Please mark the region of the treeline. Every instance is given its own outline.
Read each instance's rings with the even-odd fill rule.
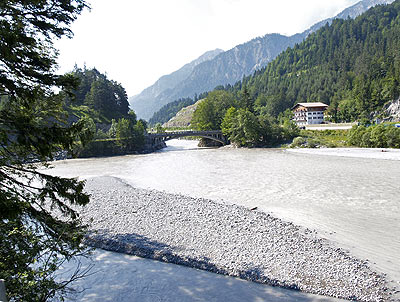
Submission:
[[[197,102],[197,101],[206,97],[208,93],[206,92],[195,96],[194,98],[182,98],[170,103],[169,103],[165,105],[156,112],[153,115],[150,119],[149,122],[150,125],[163,124],[167,122],[173,117],[183,108],[192,105]]]
[[[95,133],[95,125],[91,122],[87,123],[93,127],[91,132],[94,134],[94,139],[89,142],[85,146],[77,145],[74,152],[80,157],[84,158],[89,157],[110,156],[132,154],[138,151],[142,151],[145,143],[145,135],[147,124],[141,120],[137,121],[135,115],[131,115],[127,118],[122,118],[118,120],[113,119],[109,130],[105,132],[99,129]]]
[[[140,150],[144,144],[144,134],[148,124],[143,120],[138,120],[134,111],[129,109],[129,104],[127,94],[122,85],[112,80],[108,79],[106,75],[101,73],[96,68],[90,69],[75,67],[73,71],[67,75],[77,80],[77,88],[73,90],[71,94],[64,93],[67,111],[73,116],[72,120],[77,119],[81,119],[85,124],[85,129],[89,140],[95,140],[82,149],[79,145],[76,152],[81,156],[105,156],[122,154],[136,150]]]
[[[350,131],[348,135],[348,143],[354,146],[370,148],[400,148],[400,128],[397,128],[392,125],[382,125],[377,125],[368,127],[362,126],[354,126]]]
[[[193,128],[200,130],[217,130],[222,129],[223,134],[234,144],[238,146],[273,146],[280,143],[289,141],[299,134],[299,130],[295,124],[290,120],[291,115],[290,111],[280,114],[278,118],[266,113],[255,113],[253,105],[250,96],[246,88],[245,88],[238,99],[231,93],[221,90],[217,90],[210,93],[204,101],[200,103],[193,115],[192,124]]]
[[[86,66],[82,69],[75,66],[74,70],[69,74],[76,78],[79,84],[77,89],[73,90],[73,96],[68,97],[67,99],[72,106],[86,106],[90,109],[99,114],[99,116],[107,121],[111,122],[111,119],[117,119],[127,117],[129,112],[129,104],[127,94],[124,88],[118,83],[107,78],[107,76],[101,73],[96,69],[86,69]]]
[[[223,88],[238,98],[245,85],[248,90],[256,113],[266,113],[275,116],[299,102],[322,102],[330,104],[330,114],[334,122],[347,122],[364,119],[370,119],[371,112],[378,111],[385,103],[398,97],[400,93],[400,54],[398,50],[400,46],[400,1],[398,0],[390,5],[381,5],[371,9],[354,20],[334,20],[332,25],[327,25],[309,36],[304,42],[286,50],[266,67],[245,78],[234,85],[228,85]]]

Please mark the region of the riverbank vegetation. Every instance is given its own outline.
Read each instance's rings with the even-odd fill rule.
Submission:
[[[112,156],[129,154],[133,154],[142,151],[145,143],[146,123],[141,120],[136,121],[136,117],[132,111],[128,118],[122,118],[118,120],[112,119],[110,128],[106,133],[100,129],[98,129],[94,136],[94,139],[84,145],[78,143],[73,151],[78,157],[85,158],[89,157]],[[95,131],[94,127],[92,131]]]
[[[298,137],[294,138],[293,142],[288,146],[292,148],[310,148],[325,147],[329,148],[344,147],[348,147],[348,136],[349,130],[325,130],[321,131],[317,130],[301,130]]]
[[[255,110],[252,103],[247,90],[245,88],[240,98],[236,100],[232,93],[221,90],[217,90],[209,93],[206,99],[200,103],[193,115],[192,124],[193,128],[197,130],[222,130],[223,134],[234,144],[238,146],[274,146],[283,142],[290,140],[298,134],[299,130],[290,119],[283,114],[278,119],[266,113]]]
[[[136,152],[143,149],[144,143],[144,135],[148,124],[143,120],[137,120],[135,112],[129,109],[128,97],[124,88],[118,83],[109,79],[103,74],[94,68],[93,69],[79,68],[75,66],[73,72],[66,74],[76,80],[77,86],[70,95],[63,91],[59,94],[65,99],[65,108],[69,115],[69,122],[84,121],[88,130],[92,135],[93,140],[84,146],[78,142],[74,149],[74,153],[79,157],[106,156],[119,155]]]
[[[349,132],[348,137],[348,141],[349,145],[354,146],[372,148],[400,148],[400,128],[397,128],[392,125],[387,125],[381,124],[368,127],[363,126],[353,127]]]
[[[379,148],[400,148],[400,128],[396,128],[393,124],[381,124],[377,125],[370,125],[366,126],[362,125],[356,126],[349,130],[325,130],[321,131],[315,130],[301,130],[299,136],[295,138],[291,144],[287,145],[287,147],[294,148],[311,148],[326,147],[330,148],[343,147],[352,147]]]

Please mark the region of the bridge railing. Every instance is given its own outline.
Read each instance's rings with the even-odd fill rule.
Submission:
[[[211,130],[209,131],[167,131],[163,133],[151,133],[147,134],[150,136],[157,137],[162,137],[176,135],[185,135],[189,136],[204,135],[216,135],[214,134],[222,135],[222,131],[218,130]]]

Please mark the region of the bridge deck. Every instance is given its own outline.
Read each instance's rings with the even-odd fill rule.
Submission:
[[[218,135],[222,135],[222,131],[218,130],[212,130],[208,131],[167,131],[163,133],[149,133],[148,135],[155,137],[165,137],[181,135],[188,136],[205,136]]]
[[[202,137],[214,140],[219,142],[224,145],[228,144],[227,143],[227,140],[222,133],[223,132],[219,130],[201,131],[194,131],[190,130],[192,131],[169,131],[162,133],[150,133],[146,136],[155,142],[152,143],[154,144],[158,140],[166,141],[172,139],[181,137],[194,136]]]

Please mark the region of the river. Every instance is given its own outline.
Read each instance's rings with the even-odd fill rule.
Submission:
[[[400,285],[400,161],[330,156],[296,153],[278,149],[235,149],[227,147],[217,149],[197,148],[195,141],[176,140],[168,142],[170,146],[153,154],[89,159],[79,159],[55,162],[51,173],[67,177],[78,176],[83,179],[103,175],[118,177],[137,187],[161,190],[171,193],[179,193],[194,197],[201,197],[238,204],[251,208],[255,207],[287,221],[291,221],[304,227],[317,230],[321,236],[329,239],[361,259],[368,259],[372,268],[387,274],[389,279]]]

